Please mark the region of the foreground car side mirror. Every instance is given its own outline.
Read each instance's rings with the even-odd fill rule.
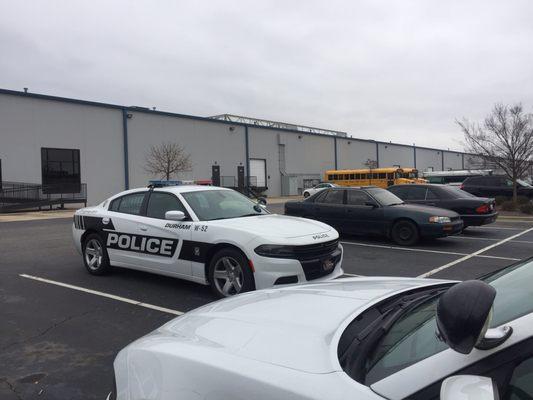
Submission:
[[[369,206],[373,208],[377,208],[378,207],[377,203],[370,201],[368,201],[364,203],[365,206]]]
[[[265,197],[260,197],[257,199],[257,203],[262,206],[266,206],[267,205],[267,201]]]
[[[440,400],[498,400],[499,396],[497,387],[491,378],[472,375],[456,375],[448,378],[444,380],[441,386],[440,395]]]
[[[175,210],[171,210],[173,211],[167,211],[165,214],[165,219],[170,220],[177,221],[181,221],[185,219],[185,216],[184,212]]]
[[[447,290],[439,299],[436,318],[437,326],[437,337],[444,342],[452,349],[462,354],[468,354],[476,347],[483,350],[495,347],[504,342],[512,333],[512,327],[488,329],[492,315],[492,308],[496,292],[494,288],[482,281],[476,280],[471,280],[459,283]]]

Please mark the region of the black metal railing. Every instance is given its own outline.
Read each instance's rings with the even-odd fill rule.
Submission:
[[[45,185],[17,182],[8,182],[4,181],[0,190],[0,212],[46,207],[59,204],[62,208],[66,203],[87,203],[87,187],[85,183],[70,185],[59,184]]]

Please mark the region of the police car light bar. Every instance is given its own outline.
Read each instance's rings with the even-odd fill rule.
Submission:
[[[178,180],[150,180],[149,183],[148,187],[151,188],[158,188],[168,186],[176,186],[181,185],[184,183],[182,181]]]

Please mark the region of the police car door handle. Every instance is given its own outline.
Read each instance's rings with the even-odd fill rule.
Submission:
[[[147,226],[142,225],[138,227],[140,228],[139,229],[142,231],[147,231],[148,229],[148,227]]]

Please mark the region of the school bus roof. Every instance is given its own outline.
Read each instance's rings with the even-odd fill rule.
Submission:
[[[326,172],[327,174],[352,173],[366,173],[364,172],[382,173],[395,172],[400,170],[404,172],[410,172],[417,171],[417,168],[407,167],[400,167],[402,168],[394,167],[386,167],[382,168],[376,168],[368,169],[370,168],[362,169],[354,169],[332,170],[327,170]]]

